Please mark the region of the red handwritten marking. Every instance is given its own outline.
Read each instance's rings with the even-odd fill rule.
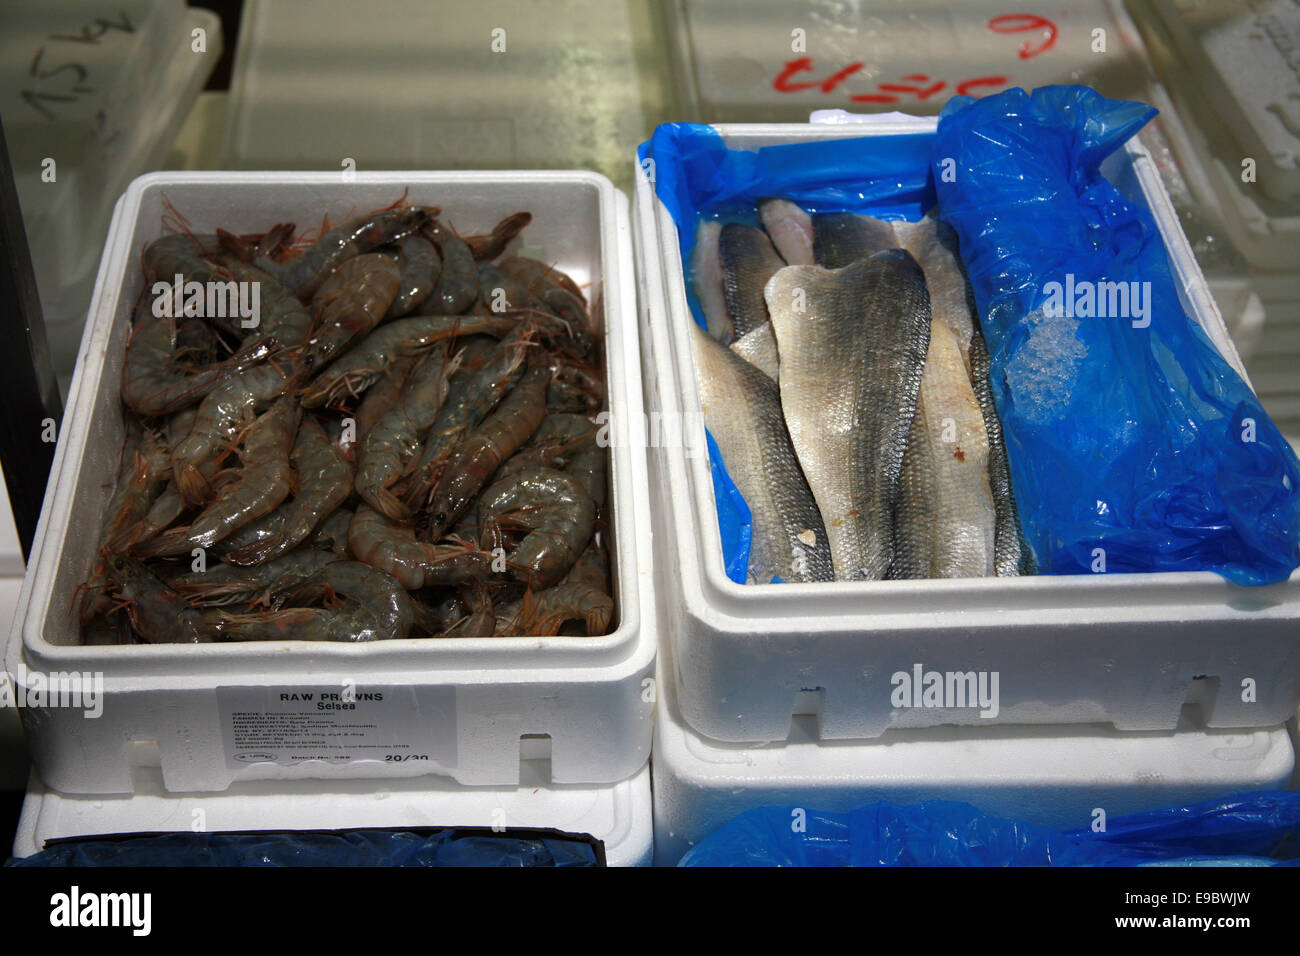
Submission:
[[[956,86],[956,93],[960,95],[968,95],[971,88],[979,86],[992,86],[1000,88],[1005,87],[1009,81],[1005,76],[996,75],[990,76],[972,78],[964,81]]]
[[[814,82],[796,83],[790,81],[795,74],[802,72],[812,72],[812,60],[808,56],[794,60],[788,61],[782,71],[773,81],[773,86],[777,91],[785,93],[800,92],[816,87],[818,84]]]
[[[860,62],[855,62],[829,77],[819,86],[824,93],[830,93],[845,80],[862,69],[865,65]]]
[[[786,62],[772,83],[774,90],[784,93],[801,93],[817,88],[827,95],[865,67],[864,62],[856,61],[821,80],[797,81],[793,78],[801,73],[814,73],[812,57],[800,57]],[[926,100],[949,86],[947,81],[937,80],[929,85],[906,85],[898,83],[879,83],[877,92],[853,94],[848,97],[852,102],[883,104],[898,103],[902,97],[894,94],[910,94],[921,100]],[[965,95],[980,87],[1005,87],[1009,81],[1005,75],[992,75],[969,78],[955,85],[956,93]],[[930,84],[930,77],[925,74],[910,74],[901,78],[911,84]]]
[[[915,93],[919,99],[924,100],[948,86],[945,81],[939,81],[931,87],[925,88],[895,84],[880,83],[877,87],[883,91],[895,93]]]
[[[1027,60],[1052,48],[1057,40],[1059,31],[1053,22],[1043,17],[1029,14],[1007,14],[990,19],[986,26],[997,33],[1006,34],[1046,30],[1046,39],[1037,46],[1027,39],[1018,49],[1019,59]]]

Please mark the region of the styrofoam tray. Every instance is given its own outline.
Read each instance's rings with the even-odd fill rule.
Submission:
[[[1300,574],[1268,588],[1239,588],[1208,572],[739,586],[725,577],[707,454],[663,441],[649,453],[657,535],[676,549],[658,562],[662,627],[673,642],[681,709],[687,723],[709,737],[730,741],[785,740],[794,714],[815,714],[821,739],[875,738],[887,729],[946,725],[1110,723],[1122,730],[1172,731],[1185,701],[1199,704],[1209,727],[1262,727],[1284,722],[1300,700]],[[691,322],[675,225],[639,169],[635,209],[648,411],[699,422],[700,405],[688,330]],[[1150,208],[1169,252],[1181,300],[1234,368],[1245,373],[1147,153],[1132,141],[1102,168],[1125,196]],[[998,711],[965,707],[894,707],[895,674],[913,674],[917,664],[926,672],[998,676]],[[906,118],[861,126],[717,125],[727,145],[742,148],[839,137],[934,131],[933,118]]]
[[[954,94],[988,95],[1008,88],[1082,82],[1113,98],[1135,99],[1147,77],[1141,39],[1129,24],[1120,0],[1044,0],[1022,14],[999,0],[907,0],[873,0],[835,5],[821,0],[671,0],[663,5],[673,73],[685,118],[706,122],[786,122],[803,119],[813,110],[830,108],[936,114]],[[1099,33],[1106,44],[1103,56],[1095,49]]]
[[[204,830],[212,832],[448,827],[547,828],[590,835],[603,841],[608,866],[641,866],[650,864],[652,852],[652,817],[649,766],[644,766],[628,779],[604,786],[553,787],[526,761],[525,774],[516,788],[464,788],[436,778],[390,781],[379,787],[363,780],[325,784],[310,781],[241,783],[222,794],[177,794],[166,791],[156,771],[139,772],[134,795],[126,797],[67,796],[45,788],[33,773],[18,824],[12,855],[22,858],[40,850],[48,840],[116,833],[145,833]]]
[[[408,190],[413,203],[436,203],[462,233],[483,232],[505,215],[527,208],[535,217],[525,236],[528,247],[588,287],[595,308],[604,310],[610,419],[640,420],[642,405],[627,200],[595,172],[357,173],[354,182],[324,173],[165,173],[138,178],[119,202],[110,232],[17,618],[5,656],[6,670],[21,684],[25,674],[100,673],[104,684],[102,716],[90,720],[74,707],[25,708],[23,714],[33,761],[48,786],[67,793],[130,793],[132,764],[158,764],[168,790],[220,791],[237,780],[380,777],[442,773],[468,785],[509,785],[518,781],[521,736],[549,735],[556,783],[609,783],[634,773],[648,758],[652,707],[640,688],[651,672],[656,644],[644,449],[616,440],[610,449],[611,553],[617,629],[603,638],[406,639],[358,645],[303,642],[93,647],[78,646],[73,591],[86,577],[124,434],[118,383],[133,301],[143,282],[137,256],[147,241],[160,235],[164,196],[201,231],[220,225],[236,232],[262,229],[276,221],[333,219],[389,204]],[[232,713],[248,707],[228,700],[247,688],[337,692],[387,692],[387,704],[358,713],[385,730],[403,724],[417,728],[406,752],[430,759],[288,762],[319,751],[300,742],[264,755],[284,762],[234,760]]]
[[[545,4],[527,2],[439,4],[421,0],[298,0],[290,4],[268,0],[244,0],[221,153],[214,164],[226,169],[337,168],[349,157],[358,169],[563,168],[575,162],[604,173],[630,191],[626,152],[657,114],[668,112],[670,76],[657,60],[661,54],[651,5],[582,0]],[[321,63],[339,64],[339,69],[304,69],[304,53]]]
[[[217,15],[179,0],[136,0],[107,7],[95,0],[50,0],[37,4],[7,4],[0,12],[0,103],[42,306],[51,362],[62,385],[70,379],[95,279],[98,259],[113,211],[113,202],[135,176],[159,168],[186,115],[222,54],[221,22]],[[197,50],[197,33],[203,37],[202,50]]]
[[[816,741],[804,726],[789,742],[756,746],[714,741],[699,736],[685,722],[678,706],[667,650],[661,653],[653,764],[655,864],[672,865],[702,839],[745,810],[777,805],[841,813],[876,801],[907,805],[932,798],[968,802],[990,815],[1061,829],[1087,828],[1104,818],[1259,789],[1286,789],[1295,767],[1295,752],[1285,726],[1243,731],[1214,731],[1187,728],[1171,734],[1127,734],[1099,726],[962,728],[892,731],[876,742]]]

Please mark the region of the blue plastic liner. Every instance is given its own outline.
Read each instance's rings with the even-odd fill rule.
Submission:
[[[705,838],[684,856],[678,866],[980,866],[1295,865],[1300,862],[1300,792],[1262,791],[1211,801],[1112,818],[1103,833],[1085,829],[1062,831],[985,815],[970,804],[933,800],[906,807],[878,802],[843,814],[791,807],[761,808],[743,813]]]
[[[450,829],[431,832],[364,830],[343,832],[189,833],[92,838],[59,842],[29,857],[7,860],[6,867],[145,867],[168,866],[338,867],[365,866],[406,867],[588,867],[604,865],[597,842],[558,833],[518,835]]]
[[[1300,562],[1300,463],[1250,390],[1183,310],[1157,228],[1148,212],[1128,202],[1099,174],[1098,165],[1156,113],[1150,106],[1108,100],[1084,87],[1047,87],[1032,94],[1013,89],[981,100],[954,98],[943,111],[939,133],[821,140],[745,151],[728,149],[712,127],[689,124],[661,125],[638,152],[678,230],[682,259],[688,270],[700,217],[752,220],[758,199],[784,196],[812,211],[853,211],[882,218],[915,220],[938,199],[940,214],[956,228],[992,359],[993,394],[1004,423],[1013,483],[1027,544],[1044,573],[1213,570],[1242,585],[1283,581]],[[1150,283],[1143,298],[1151,324],[1135,329],[1130,318],[1083,318],[1075,325],[1045,324],[1035,312],[1048,300],[1047,282],[1076,290],[1106,280]],[[727,574],[748,563],[747,534],[734,501],[740,497],[710,448]],[[688,272],[687,297],[698,325],[706,324]]]
[[[1144,104],[1109,100],[1084,86],[1054,86],[1033,91],[1009,90],[983,99],[953,98],[942,112],[933,152],[940,216],[955,228],[990,352],[994,398],[1001,416],[1023,533],[1043,573],[1213,570],[1241,585],[1284,581],[1300,562],[1300,462],[1249,388],[1184,310],[1157,227],[1146,209],[1130,203],[1099,173],[1099,165],[1157,112]]]

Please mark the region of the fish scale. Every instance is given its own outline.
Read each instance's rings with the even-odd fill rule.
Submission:
[[[988,477],[995,510],[995,571],[998,576],[1012,576],[1034,573],[1034,561],[1024,542],[1011,480],[1009,462],[1000,418],[995,405],[989,376],[990,360],[986,344],[980,331],[976,328],[971,342],[970,367],[973,388],[982,413],[988,437],[989,451]]]
[[[897,242],[890,224],[870,217],[851,213],[820,213],[812,216],[814,260],[816,264],[828,269],[839,269],[896,246]]]
[[[778,378],[779,360],[775,338],[770,321],[752,330],[743,337],[732,343],[730,347],[733,352],[760,370],[775,382]]]
[[[766,296],[780,355],[779,392],[786,425],[829,535],[837,580],[883,579],[890,568],[893,553],[894,521],[904,452],[915,411],[930,337],[930,310],[924,275],[915,260],[903,250],[891,249],[835,270],[814,266],[791,266],[779,271],[767,285]]]
[[[987,576],[994,572],[995,507],[989,485],[989,442],[981,409],[971,386],[957,339],[938,314],[931,317],[929,346],[917,405],[902,466],[898,507],[895,517],[895,557],[890,578],[934,578]]]
[[[775,575],[789,582],[830,581],[834,576],[828,538],[820,513],[800,467],[783,420],[780,397],[775,383],[691,322],[703,417],[717,445],[728,473],[751,510],[753,531],[748,571],[749,583],[769,583]]]
[[[898,245],[907,250],[921,266],[925,274],[931,299],[932,313],[943,321],[953,333],[961,352],[966,368],[970,369],[971,342],[976,322],[976,313],[973,295],[957,255],[957,237],[951,227],[938,219],[932,211],[917,222],[894,222],[892,226]]]
[[[768,236],[761,229],[738,223],[728,223],[722,229],[719,239],[719,253],[721,262],[725,302],[734,326],[734,334],[738,339],[768,322],[768,310],[763,293],[764,287],[773,274],[786,265],[785,261],[780,257]]]

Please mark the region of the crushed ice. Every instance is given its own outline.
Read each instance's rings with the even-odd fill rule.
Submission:
[[[1070,404],[1078,370],[1088,351],[1087,347],[1076,335],[1082,320],[1065,315],[1048,315],[1041,308],[1025,317],[1024,323],[1029,334],[1006,366],[1005,377],[1018,413],[1031,423],[1042,424],[1061,417]]]

